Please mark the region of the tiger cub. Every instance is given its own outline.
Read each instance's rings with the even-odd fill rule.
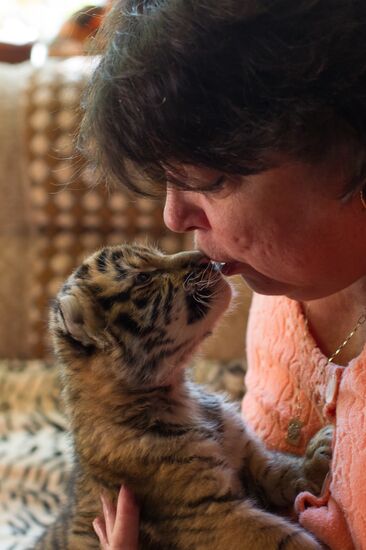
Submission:
[[[133,489],[141,508],[140,548],[144,550],[221,550],[225,548],[232,550],[316,550],[322,547],[300,527],[267,510],[290,506],[299,491],[306,488],[316,491],[320,488],[305,478],[305,471],[317,470],[318,453],[304,459],[267,451],[245,426],[235,408],[218,395],[211,395],[190,381],[184,368],[196,349],[211,331],[231,300],[231,288],[218,269],[197,251],[166,255],[155,249],[131,245],[104,248],[86,260],[70,277],[58,295],[50,315],[50,327],[57,356],[61,360],[64,391],[75,448],[72,494],[66,508],[37,544],[36,549],[55,549],[82,550],[100,548],[92,527],[92,520],[101,513],[100,494],[103,490],[114,501],[122,483]]]

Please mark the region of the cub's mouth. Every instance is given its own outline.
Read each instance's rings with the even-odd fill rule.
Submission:
[[[242,264],[240,262],[227,260],[225,261],[214,259],[205,255],[200,261],[200,265],[210,265],[213,270],[222,274],[222,275],[229,276],[241,273],[241,268]]]
[[[222,272],[223,269],[227,263],[225,262],[213,260],[206,256],[204,256],[199,262],[197,265],[201,268],[209,268],[214,271],[217,272]]]
[[[185,291],[185,298],[188,315],[188,324],[194,323],[206,317],[212,305],[218,290],[218,285],[222,280],[221,263],[207,260],[200,262],[198,269],[191,270],[186,276],[183,283],[183,287]]]
[[[226,262],[211,261],[212,264],[214,269],[219,272],[223,273],[225,266],[227,265]]]
[[[243,269],[243,264],[237,261],[219,262],[216,261],[212,263],[216,264],[217,268],[222,274],[223,275],[228,277],[234,275],[236,275],[242,273]]]
[[[223,268],[225,263],[212,261],[206,258],[200,261],[201,262],[188,272],[184,279],[183,286],[186,291],[190,292],[195,292],[202,289],[211,287],[220,280]]]

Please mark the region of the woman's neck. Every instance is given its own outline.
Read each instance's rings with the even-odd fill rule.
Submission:
[[[329,358],[335,352],[356,326],[362,315],[366,310],[366,276],[345,289],[335,294],[319,299],[306,302],[303,303],[304,311],[308,321],[309,329],[322,352]],[[360,354],[366,342],[366,322],[358,326],[355,333],[334,360],[335,363],[342,365],[347,365],[352,359]]]

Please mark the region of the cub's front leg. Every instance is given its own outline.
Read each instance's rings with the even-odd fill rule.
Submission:
[[[319,431],[310,441],[303,458],[279,452],[273,452],[266,449],[263,444],[254,437],[250,441],[248,452],[243,471],[243,482],[250,494],[256,497],[256,491],[262,504],[279,507],[292,505],[298,493],[302,491],[307,490],[317,495],[320,493],[325,477],[329,470],[332,453],[333,426],[327,426]]]
[[[208,507],[205,514],[200,514],[195,523],[195,518],[191,518],[186,530],[179,528],[176,548],[183,550],[220,550],[224,549],[237,550],[322,550],[322,546],[313,536],[298,525],[278,516],[264,511],[253,505],[248,498],[241,501],[214,503]],[[191,536],[194,532],[194,538],[187,540],[187,536]]]

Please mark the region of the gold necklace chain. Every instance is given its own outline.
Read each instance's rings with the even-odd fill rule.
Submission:
[[[328,364],[332,362],[332,361],[341,351],[348,343],[355,333],[356,333],[360,326],[364,324],[366,320],[366,312],[364,312],[359,318],[355,326],[334,353],[328,358],[327,362]]]
[[[327,364],[331,363],[333,360],[342,350],[348,343],[360,327],[362,325],[366,322],[366,309],[361,315],[358,320],[355,326],[340,345],[335,351],[327,360]],[[305,318],[306,324],[308,327],[309,323],[307,315],[308,307],[304,309],[305,313]]]
[[[300,391],[301,387],[299,379],[296,393],[295,391],[295,396],[292,415],[293,415],[288,424],[286,439],[286,442],[293,447],[298,447],[301,443],[302,433],[302,429],[304,425],[304,421],[302,415],[302,408],[300,400]],[[326,361],[320,371],[320,377],[322,377],[326,368],[348,343],[360,327],[362,325],[366,322],[366,307],[364,311],[360,316],[355,326],[336,350]],[[309,309],[307,305],[303,304],[302,309],[306,327],[310,324],[307,315]],[[326,395],[329,390],[328,389],[330,383],[330,390],[334,397],[334,374],[327,383],[326,386]],[[325,401],[327,402],[327,397],[325,397]]]

